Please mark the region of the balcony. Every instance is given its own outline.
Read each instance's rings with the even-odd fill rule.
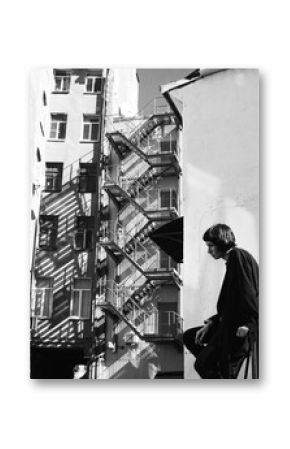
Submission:
[[[182,347],[183,324],[183,320],[181,316],[177,313],[172,311],[162,311],[154,310],[150,317],[151,322],[146,331],[145,337],[147,341],[171,341],[173,340]]]
[[[105,180],[104,189],[115,203],[119,209],[123,208],[126,204],[131,204],[151,221],[169,221],[178,217],[179,215],[177,197],[177,190],[174,188],[156,188],[154,181],[150,180],[145,186],[141,181],[138,172],[133,177],[125,175],[120,167],[116,166],[107,167],[105,174]]]
[[[99,244],[112,256],[116,263],[119,263],[125,259],[136,269],[144,276],[145,272],[144,270],[148,269],[152,264],[152,260],[154,257],[155,251],[153,255],[139,242],[135,240],[133,235],[129,234],[118,222],[115,221],[103,222],[103,227],[100,232],[99,239]]]
[[[147,330],[153,332],[154,328],[150,328],[152,321],[150,317],[155,309],[143,308],[138,304],[134,298],[134,295],[138,289],[135,285],[128,286],[120,285],[113,281],[106,281],[105,283],[101,283],[97,288],[96,303],[96,307],[100,307],[113,318],[124,321],[140,338],[143,338]]]
[[[116,319],[123,320],[133,331],[140,338],[147,341],[172,341],[181,342],[183,329],[183,321],[180,315],[175,312],[169,311],[158,311],[152,303],[143,308],[139,306],[133,298],[134,292],[136,292],[136,287],[134,284],[129,287],[117,284],[113,281],[107,281],[98,287],[96,299],[96,306],[100,307]]]
[[[101,230],[99,238],[99,244],[112,256],[116,263],[121,263],[124,259],[133,267],[144,276],[152,283],[156,285],[161,284],[174,284],[179,288],[182,284],[182,280],[179,273],[179,265],[171,258],[163,252],[156,248],[154,244],[146,245],[135,239],[133,235],[127,232],[123,226],[117,222],[113,221],[111,222],[106,222],[105,227]]]

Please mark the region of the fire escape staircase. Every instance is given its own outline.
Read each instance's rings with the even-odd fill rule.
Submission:
[[[149,119],[144,122],[141,126],[128,137],[119,131],[115,131],[107,133],[106,136],[120,158],[121,160],[124,159],[133,152],[148,164],[150,169],[154,174],[156,176],[156,170],[161,169],[168,170],[173,169],[177,177],[181,172],[179,162],[175,151],[161,152],[150,154],[143,150],[144,144],[144,140],[154,131],[156,127],[175,124],[174,114],[153,114]],[[157,175],[160,175],[160,170],[157,171]]]
[[[178,314],[174,313],[174,317],[178,319],[169,320],[167,332],[164,333],[160,332],[160,327],[158,323],[159,319],[158,311],[154,305],[150,309],[146,309],[140,306],[135,298],[136,292],[131,293],[129,288],[116,284],[112,281],[110,287],[101,288],[102,291],[97,294],[96,301],[96,306],[100,307],[114,319],[121,320],[126,323],[129,328],[141,339],[147,341],[173,341],[180,345],[182,332],[182,322],[181,318]],[[172,316],[172,312],[168,312],[168,317]]]
[[[127,204],[129,203],[133,205],[136,209],[144,215],[147,216],[146,212],[145,211],[141,205],[134,199],[134,196],[133,191],[131,195],[130,196],[129,192],[124,189],[119,183],[115,182],[113,178],[108,176],[107,177],[107,178],[103,188],[108,194],[112,200],[117,206],[117,207],[122,208]]]

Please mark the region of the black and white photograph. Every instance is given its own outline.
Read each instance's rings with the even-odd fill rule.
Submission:
[[[31,379],[194,379],[259,379],[258,337],[259,291],[258,269],[259,143],[259,74],[257,69],[223,69],[47,68],[31,72],[31,146],[34,175],[32,189],[31,232]]]

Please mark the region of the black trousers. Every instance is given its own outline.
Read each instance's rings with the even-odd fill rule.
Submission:
[[[186,347],[196,358],[194,365],[195,369],[202,379],[236,379],[243,362],[249,351],[249,345],[248,338],[240,338],[236,337],[235,342],[231,351],[227,351],[221,345],[217,344],[218,339],[216,333],[209,331],[209,334],[205,337],[203,346],[195,343],[196,332],[202,328],[201,326],[186,330],[183,335],[183,342]]]

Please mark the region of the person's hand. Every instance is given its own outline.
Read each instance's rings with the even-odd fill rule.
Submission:
[[[203,326],[199,331],[197,331],[195,339],[195,344],[197,344],[202,345],[203,343],[204,338],[206,335],[211,325],[211,323],[209,322]]]
[[[246,337],[249,331],[249,328],[245,326],[240,326],[237,330],[236,335],[237,337],[244,338]]]

